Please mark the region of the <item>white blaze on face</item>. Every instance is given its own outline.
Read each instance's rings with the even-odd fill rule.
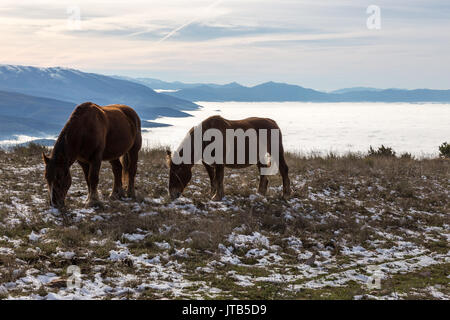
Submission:
[[[271,155],[268,153],[266,153],[264,157],[264,162],[265,160],[264,164],[265,164],[269,167],[271,167]]]

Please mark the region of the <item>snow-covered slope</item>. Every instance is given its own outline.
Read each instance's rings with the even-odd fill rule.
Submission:
[[[158,93],[143,85],[98,74],[82,72],[78,70],[57,67],[47,68],[41,68],[26,66],[4,65],[0,65],[0,90],[67,101],[77,104],[88,101],[91,101],[101,105],[117,103],[122,103],[132,106],[138,110],[143,117],[152,119],[159,115],[153,108],[169,108],[175,110],[189,110],[196,109],[198,106],[192,102]]]

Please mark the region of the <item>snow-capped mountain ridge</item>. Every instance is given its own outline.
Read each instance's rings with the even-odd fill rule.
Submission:
[[[28,66],[0,65],[0,90],[5,91],[72,102],[76,104],[89,101],[102,105],[120,103],[129,105],[137,109],[144,118],[152,119],[162,114],[156,113],[151,109],[160,108],[179,110],[188,110],[197,109],[197,105],[189,101],[159,93],[141,84],[93,73],[87,73],[74,69],[58,67],[42,68]]]

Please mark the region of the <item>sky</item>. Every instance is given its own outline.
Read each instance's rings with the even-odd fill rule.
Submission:
[[[121,1],[107,0],[1,0],[0,5],[0,29],[1,43],[0,64],[15,64],[45,67],[59,66],[112,75],[156,78],[168,81],[228,83],[236,81],[245,85],[253,85],[269,81],[286,82],[320,90],[330,90],[358,86],[385,88],[417,88],[450,89],[450,1],[446,0],[245,0],[133,0]],[[367,8],[376,5],[379,9],[379,16]]]

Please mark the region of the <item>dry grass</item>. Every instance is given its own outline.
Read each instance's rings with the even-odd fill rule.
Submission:
[[[165,165],[164,147],[141,152],[137,183],[137,201],[105,201],[105,207],[95,210],[82,210],[87,191],[80,168],[75,165],[72,170],[73,182],[67,201],[67,210],[61,214],[49,211],[40,155],[43,149],[33,146],[0,153],[0,235],[0,285],[9,283],[8,297],[18,297],[27,295],[44,296],[52,292],[64,295],[68,292],[45,283],[38,285],[21,284],[24,276],[52,273],[65,280],[67,267],[74,264],[81,268],[84,281],[92,281],[98,275],[112,290],[86,297],[106,298],[126,297],[131,298],[286,298],[351,298],[355,296],[384,297],[401,293],[404,297],[431,298],[429,286],[438,286],[441,293],[448,296],[448,278],[442,270],[448,263],[448,258],[450,161],[443,159],[429,159],[417,160],[406,157],[370,157],[352,154],[339,157],[330,153],[327,157],[287,155],[293,192],[290,201],[281,200],[281,180],[279,176],[270,177],[269,192],[266,199],[255,196],[258,180],[256,167],[238,171],[226,170],[224,202],[216,203],[209,201],[209,181],[203,167],[194,167],[193,180],[180,201],[171,204],[167,197],[168,170]],[[389,271],[382,290],[375,292],[352,280],[336,285],[322,285],[312,290],[310,283],[342,277],[342,272],[350,270],[364,274],[363,268],[369,264],[381,264],[396,261],[406,263],[423,255],[434,258],[437,263],[407,270],[400,275],[395,270]],[[255,243],[237,245],[229,235],[251,236],[257,233],[267,238],[270,245]],[[105,200],[112,189],[112,172],[106,163],[102,170],[100,189]],[[373,261],[366,261],[356,254],[348,254],[347,249],[360,246],[371,252]],[[240,264],[226,263],[224,247],[232,247],[232,257],[239,258]],[[111,252],[125,250],[124,244],[129,252],[126,258],[113,260]],[[390,249],[393,253],[377,262],[375,253]],[[155,284],[172,284],[176,289],[164,289],[151,287]],[[265,249],[268,253],[260,256],[252,254],[252,249]],[[143,254],[148,259],[158,258],[159,262],[145,262],[139,261]],[[140,240],[130,240],[126,234],[144,235]],[[57,255],[61,252],[74,252],[73,257],[65,258]],[[421,272],[430,272],[428,283],[420,278]],[[30,240],[31,231],[41,236],[37,241]],[[239,276],[244,276],[252,285],[244,286]],[[291,239],[297,239],[301,245],[294,246]],[[280,276],[281,282],[269,279]]]

